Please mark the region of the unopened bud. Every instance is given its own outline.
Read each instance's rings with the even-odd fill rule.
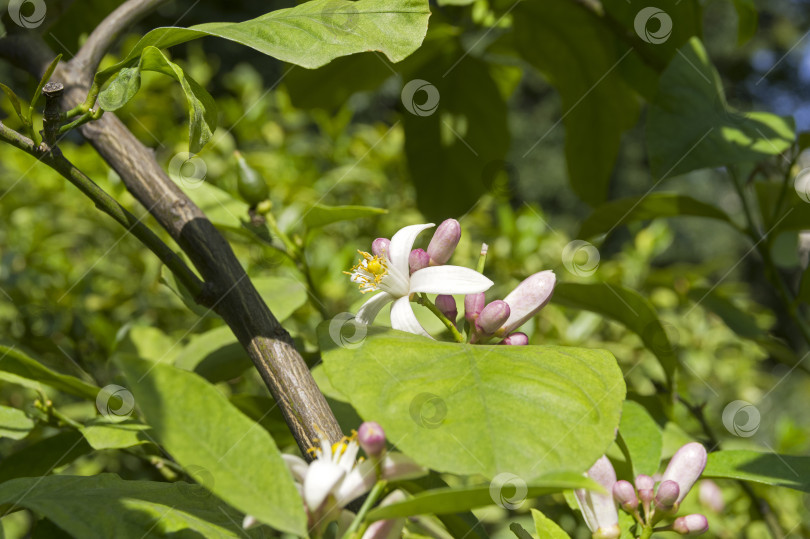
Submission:
[[[663,510],[667,511],[673,508],[678,499],[680,491],[679,485],[675,481],[667,480],[660,483],[655,499],[655,506]]]
[[[477,330],[485,335],[493,335],[506,321],[510,315],[510,307],[505,301],[499,300],[495,300],[484,307],[475,323]]]
[[[441,311],[444,316],[454,323],[458,315],[458,311],[455,298],[451,295],[442,295],[437,295],[435,302],[436,307]]]
[[[430,262],[430,258],[426,251],[422,249],[415,249],[410,252],[409,258],[409,265],[411,274],[421,269],[428,267]]]
[[[718,485],[712,480],[705,479],[700,482],[699,489],[699,499],[700,503],[711,510],[716,513],[722,513],[725,508],[725,504],[722,492]]]
[[[373,241],[372,246],[372,254],[379,257],[382,256],[388,252],[390,244],[390,239],[386,238],[378,238]]]
[[[684,445],[678,450],[672,458],[662,478],[662,481],[670,480],[676,482],[681,490],[677,500],[678,504],[682,501],[702,473],[706,465],[707,459],[707,454],[705,449],[701,443],[693,442]]]
[[[386,437],[384,431],[380,425],[375,422],[368,421],[361,424],[358,430],[358,442],[361,447],[369,457],[377,457],[382,453],[386,446]]]
[[[258,521],[254,516],[250,515],[245,515],[244,519],[243,517],[242,527],[244,530],[248,530],[254,528],[259,525]]]
[[[471,324],[473,324],[484,308],[486,304],[485,293],[481,292],[482,293],[470,294],[466,295],[464,300],[465,314],[465,319]]]
[[[645,504],[649,504],[654,497],[654,490],[655,482],[652,477],[640,473],[635,480],[635,484],[640,500]]]
[[[427,248],[427,253],[429,256],[429,262],[432,266],[445,264],[451,257],[461,237],[461,228],[459,223],[454,219],[447,219],[438,226]]]
[[[707,531],[709,527],[707,518],[701,514],[691,514],[677,518],[672,525],[672,530],[683,535],[699,535]]]
[[[406,521],[405,518],[396,518],[398,519],[379,520],[370,524],[362,536],[362,539],[384,539],[400,537]],[[399,490],[395,490],[380,502],[380,507],[384,507],[396,503],[404,501],[406,497],[403,491]]]
[[[625,480],[620,480],[615,483],[612,490],[613,497],[620,506],[627,511],[633,511],[638,507],[639,501],[635,489],[631,483]]]
[[[503,340],[498,344],[505,345],[528,345],[529,340],[528,336],[524,333],[516,332],[509,335]]]
[[[504,300],[510,306],[510,315],[503,327],[502,333],[507,334],[521,326],[543,308],[550,301],[556,282],[556,278],[552,270],[546,270],[530,276],[520,283]]]
[[[574,493],[579,507],[588,527],[592,532],[594,538],[605,539],[615,539],[619,537],[620,531],[618,524],[618,515],[615,502],[611,493],[616,480],[615,470],[607,457],[603,456],[587,471],[586,475],[601,485],[608,492],[604,494],[584,489],[577,489]]]

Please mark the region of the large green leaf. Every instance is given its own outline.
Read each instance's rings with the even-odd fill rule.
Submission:
[[[91,447],[96,450],[128,448],[139,445],[150,443],[149,435],[144,431],[150,430],[148,426],[131,420],[110,422],[107,418],[98,418],[82,426],[80,430]]]
[[[20,478],[0,484],[0,508],[13,506],[24,507],[44,516],[75,537],[115,537],[140,539],[147,536],[244,537],[245,533],[239,524],[242,516],[212,496],[199,493],[195,486],[187,483],[166,483],[147,481],[126,481],[113,474],[102,474],[93,476],[57,476]]]
[[[758,25],[758,12],[754,0],[732,0],[737,14],[737,27],[738,45],[741,45],[750,40],[756,33]]]
[[[197,375],[165,364],[156,364],[132,358],[122,358],[119,362],[129,382],[129,388],[152,429],[150,433],[183,467],[201,467],[211,478],[206,487],[229,504],[280,530],[303,535],[306,530],[306,519],[300,496],[273,440],[268,433],[240,412],[212,385]]]
[[[789,149],[794,139],[793,120],[761,112],[741,113],[731,110],[726,102],[719,76],[699,39],[694,38],[682,47],[662,75],[658,93],[649,110],[646,131],[651,170],[654,176],[661,178],[682,174],[693,170],[761,160]]]
[[[550,471],[587,469],[607,448],[613,440],[625,391],[622,373],[612,355],[606,351],[552,346],[487,346],[440,342],[402,332],[371,327],[359,348],[338,348],[330,337],[329,328],[321,326],[320,335],[324,366],[331,383],[345,395],[363,419],[377,421],[385,428],[392,442],[421,464],[435,470],[463,474],[481,474],[491,479],[500,473],[514,473],[527,482]]]
[[[137,92],[140,86],[140,72],[145,71],[154,71],[170,77],[180,83],[187,101],[189,117],[189,151],[194,154],[198,153],[212,137],[217,125],[217,108],[216,103],[210,94],[176,64],[170,61],[161,50],[153,46],[147,46],[142,50],[140,60],[136,67],[122,69],[117,77],[98,96],[99,105],[105,110],[114,111],[126,104]]]
[[[596,208],[581,225],[578,237],[587,238],[608,233],[621,226],[631,222],[647,220],[665,217],[690,216],[711,218],[731,223],[729,216],[718,208],[688,196],[672,193],[655,193],[611,201]]]
[[[320,204],[316,204],[308,209],[303,218],[304,223],[307,228],[313,228],[322,227],[335,222],[358,219],[365,217],[372,217],[381,215],[387,213],[386,209],[372,207],[348,205],[344,206],[329,206]]]
[[[555,473],[545,477],[540,477],[527,484],[516,478],[508,486],[500,485],[495,482],[482,486],[475,487],[435,489],[422,492],[404,501],[374,509],[368,515],[369,520],[375,520],[424,514],[451,514],[485,506],[505,503],[517,505],[525,499],[581,488],[600,489],[599,485],[585,476],[573,473]],[[509,488],[509,494],[504,490]]]
[[[730,450],[714,452],[709,454],[706,468],[703,477],[726,478],[737,479],[790,488],[810,493],[810,457],[804,456],[781,455],[776,453],[763,453],[747,450]]]
[[[656,355],[664,371],[669,385],[671,386],[677,366],[677,359],[674,348],[653,306],[645,298],[635,291],[619,285],[604,283],[587,284],[573,283],[558,283],[555,288],[552,302],[575,308],[594,312],[620,322],[640,337],[647,348]]]
[[[34,427],[35,423],[24,411],[19,409],[5,406],[0,406],[0,438],[8,438],[18,440],[25,438]]]
[[[188,28],[168,27],[155,29],[146,34],[122,61],[102,72],[101,77],[107,77],[134,62],[147,46],[169,47],[205,36],[214,36],[230,40],[255,49],[264,54],[308,68],[319,67],[338,57],[371,50],[381,51],[393,62],[401,61],[419,47],[424,38],[430,13],[427,0],[313,0],[291,8],[277,10],[248,21],[236,23],[215,22],[198,25]]]
[[[39,382],[64,392],[89,400],[95,400],[98,393],[99,388],[72,376],[56,373],[14,346],[0,344],[0,371],[4,371],[26,379]]]
[[[624,402],[621,421],[619,429],[619,443],[628,454],[632,465],[634,477],[640,474],[652,475],[657,471],[660,462],[663,443],[661,429],[643,406],[637,402],[628,400]]]
[[[522,2],[514,10],[515,33],[519,50],[525,59],[544,74],[559,93],[562,101],[562,122],[565,128],[565,151],[571,185],[578,196],[588,204],[597,205],[606,200],[610,180],[620,145],[622,133],[634,125],[639,111],[638,102],[621,77],[617,68],[629,52],[627,47],[619,47],[617,38],[601,21],[575,2],[568,0],[545,0],[541,2]],[[548,133],[537,132],[535,144],[541,144]]]
[[[73,462],[77,458],[90,452],[91,448],[80,433],[74,430],[70,430],[37,441],[21,448],[0,460],[0,483],[19,477],[37,477],[49,474],[55,469]]]

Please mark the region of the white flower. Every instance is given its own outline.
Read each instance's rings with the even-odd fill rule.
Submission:
[[[375,256],[359,250],[363,258],[350,274],[352,281],[359,284],[362,292],[381,291],[363,304],[357,313],[356,320],[367,325],[371,324],[383,307],[389,303],[393,302],[391,309],[391,325],[395,329],[430,337],[418,321],[410,304],[410,295],[416,293],[443,294],[471,294],[483,292],[490,288],[494,283],[480,273],[471,269],[457,266],[445,265],[426,267],[409,275],[409,257],[414,241],[420,232],[435,225],[432,224],[409,225],[399,230],[392,238],[387,251],[380,256]]]

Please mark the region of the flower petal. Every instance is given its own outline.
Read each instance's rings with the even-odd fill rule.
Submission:
[[[388,453],[385,457],[381,465],[381,469],[383,478],[390,481],[397,480],[413,479],[427,475],[427,470],[402,453]]]
[[[313,512],[317,511],[323,502],[342,480],[345,475],[345,470],[339,466],[328,460],[317,459],[310,464],[304,481],[303,496],[307,507]]]
[[[409,276],[409,256],[416,238],[422,231],[435,226],[431,223],[427,224],[412,225],[404,227],[395,233],[390,242],[388,253],[389,260],[401,275]]]
[[[355,320],[359,323],[366,325],[370,325],[379,313],[382,308],[394,299],[391,295],[386,292],[381,292],[368,299],[360,308],[355,316]]]
[[[296,481],[302,483],[305,479],[309,464],[303,459],[295,455],[287,454],[282,454],[282,458]]]
[[[398,299],[392,304],[390,317],[391,324],[394,329],[432,338],[421,325],[417,319],[411,307],[409,297],[405,296]]]
[[[423,292],[433,294],[473,294],[483,292],[490,288],[494,283],[482,274],[469,268],[449,265],[441,265],[422,269],[411,274],[410,287],[410,293]]]
[[[370,460],[365,460],[357,464],[357,465],[345,478],[335,493],[337,505],[343,507],[353,500],[371,490],[377,480],[375,464]]]

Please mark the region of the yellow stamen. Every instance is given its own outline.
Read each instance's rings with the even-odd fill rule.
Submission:
[[[351,275],[354,282],[358,283],[361,293],[377,290],[382,279],[388,274],[387,258],[379,256],[374,256],[369,253],[357,250],[362,257],[359,263],[353,267],[351,272],[343,271],[344,274]]]

